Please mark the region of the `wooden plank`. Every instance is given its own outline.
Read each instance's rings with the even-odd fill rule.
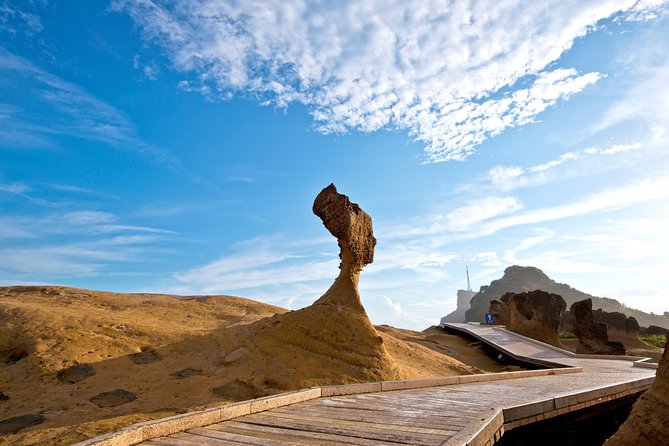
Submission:
[[[277,427],[257,425],[251,425],[234,421],[230,421],[216,425],[216,429],[233,432],[246,435],[252,432],[262,432],[271,433],[278,436],[279,439],[296,439],[301,442],[303,438],[307,444],[312,444],[313,441],[321,441],[337,444],[351,444],[363,446],[378,446],[387,445],[387,442],[375,440],[322,433],[290,429],[282,427]]]
[[[260,438],[215,430],[208,427],[189,430],[188,432],[200,438],[201,443],[202,445],[206,438],[208,442],[212,440],[212,444],[218,444],[213,442],[222,440],[229,441],[233,441],[235,445],[239,444],[263,446],[290,446],[296,444],[293,442],[288,442],[277,440],[273,440],[265,438]]]
[[[465,417],[461,416],[462,414],[454,413],[447,415],[435,415],[431,414],[427,415],[417,412],[411,415],[391,412],[370,414],[369,412],[351,409],[343,411],[342,410],[336,411],[324,409],[315,409],[308,412],[309,416],[325,419],[331,419],[345,421],[354,421],[366,423],[383,424],[388,424],[392,419],[392,425],[399,426],[408,426],[428,429],[453,430],[459,430],[470,423],[468,422],[476,416]],[[276,413],[291,415],[291,411],[282,411]]]
[[[244,422],[248,424],[254,424],[277,427],[287,427],[296,430],[305,430],[311,432],[316,432],[385,441],[391,443],[425,445],[440,444],[447,436],[438,437],[433,435],[419,434],[410,432],[406,433],[396,430],[392,432],[384,426],[384,429],[373,428],[362,423],[361,426],[355,427],[342,425],[333,421],[323,420],[319,422],[293,420],[289,422],[285,418],[281,418],[269,416],[254,416],[253,419],[245,419]]]
[[[223,442],[218,442],[204,443],[196,438],[190,440],[182,438],[176,438],[173,436],[168,436],[154,439],[147,442],[140,443],[143,445],[162,446],[201,446],[205,444],[208,446],[239,446],[239,443]]]
[[[395,419],[391,416],[386,417],[384,422],[378,423],[374,423],[367,421],[348,421],[331,418],[327,419],[302,414],[296,411],[298,413],[279,413],[272,411],[261,414],[264,416],[274,417],[289,420],[297,420],[301,422],[326,423],[336,423],[340,425],[347,426],[354,428],[374,428],[388,430],[397,430],[405,432],[410,432],[418,434],[435,435],[446,435],[452,432],[446,429],[432,428],[425,428],[409,426],[402,426],[395,424]]]

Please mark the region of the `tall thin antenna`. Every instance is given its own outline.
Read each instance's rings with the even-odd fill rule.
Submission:
[[[467,291],[472,291],[469,275],[468,268],[468,266],[466,266],[467,282]]]

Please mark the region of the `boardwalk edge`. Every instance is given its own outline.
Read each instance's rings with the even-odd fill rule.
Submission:
[[[326,386],[299,390],[212,408],[134,424],[114,432],[105,434],[77,443],[72,446],[131,446],[148,440],[214,424],[243,416],[322,397],[326,397],[434,387],[469,383],[484,382],[531,377],[576,373],[583,372],[581,367],[566,367],[565,368],[508,372],[428,378],[413,380],[389,381]]]

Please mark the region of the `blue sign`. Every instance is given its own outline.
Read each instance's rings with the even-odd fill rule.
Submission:
[[[493,325],[493,317],[491,313],[486,313],[485,316],[485,321],[487,325]]]

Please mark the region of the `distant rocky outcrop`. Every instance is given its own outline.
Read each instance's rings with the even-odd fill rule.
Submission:
[[[538,268],[529,266],[525,267],[514,265],[505,269],[503,277],[493,281],[487,286],[482,286],[479,292],[471,298],[471,307],[466,313],[466,321],[483,322],[491,300],[499,300],[505,293],[510,292],[518,293],[535,290],[541,290],[562,296],[568,307],[575,302],[591,298],[594,309],[600,308],[607,312],[619,312],[629,316],[633,316],[641,326],[647,326],[654,325],[669,328],[669,312],[662,315],[650,314],[639,310],[628,308],[616,300],[604,297],[596,297],[573,288],[566,284],[556,282],[550,278]]]
[[[605,442],[605,446],[626,446],[659,445],[667,444],[669,436],[669,344],[665,343],[664,353],[656,373],[656,377],[649,390],[642,394],[633,407],[627,419],[613,436]]]
[[[607,325],[607,333],[609,337],[618,338],[624,338],[637,339],[639,336],[640,328],[638,323],[634,317],[629,317],[619,312],[607,312],[600,309],[593,310],[593,318],[595,322],[601,322]]]
[[[338,193],[334,185],[330,184],[317,195],[313,207],[313,212],[322,219],[324,225],[337,240],[340,248],[340,274],[326,293],[310,306],[299,310],[264,319],[243,328],[237,349],[244,349],[245,354],[235,360],[235,366],[247,362],[258,364],[257,369],[273,371],[272,382],[276,388],[284,389],[342,382],[369,381],[401,379],[403,375],[396,363],[387,351],[382,339],[371,323],[361,303],[358,288],[359,277],[364,266],[372,262],[376,240],[373,235],[372,218],[346,196]],[[296,382],[295,369],[319,370],[317,374],[306,380]]]
[[[470,308],[470,300],[476,293],[470,290],[463,290],[461,289],[457,291],[457,305],[456,310],[441,318],[441,324],[445,323],[450,322],[458,323],[465,322],[465,315],[466,311]]]
[[[605,323],[594,321],[591,298],[576,302],[570,306],[570,314],[575,334],[579,342],[576,353],[593,354],[625,354],[625,348],[622,343],[608,340],[607,327]]]
[[[493,300],[490,305],[490,311],[493,315],[493,320],[500,325],[503,321],[507,329],[522,335],[553,345],[560,347],[559,332],[561,317],[566,308],[566,303],[561,296],[538,290],[528,292],[518,293],[508,293],[501,297],[500,301]]]
[[[669,329],[662,327],[652,325],[648,327],[642,327],[640,330],[640,334],[645,335],[666,335],[669,333]]]

